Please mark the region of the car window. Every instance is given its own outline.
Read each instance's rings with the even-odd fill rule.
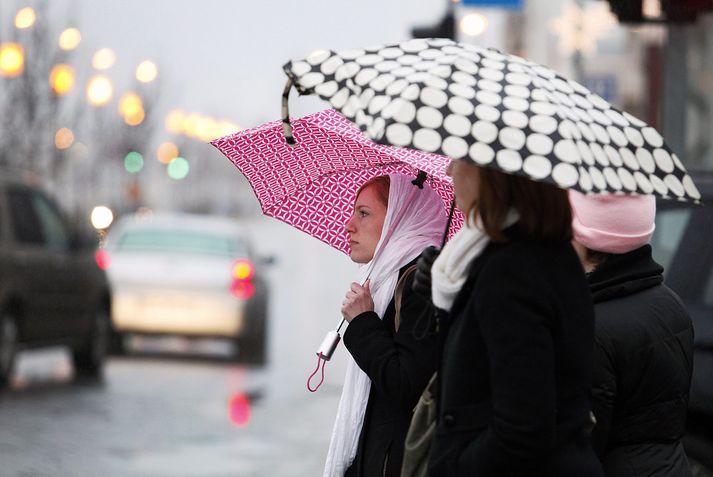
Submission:
[[[124,251],[159,251],[175,253],[192,253],[231,257],[245,256],[246,250],[245,244],[241,240],[228,236],[206,233],[184,231],[165,229],[146,229],[127,230],[121,236],[116,246],[117,250]]]
[[[16,241],[25,244],[35,244],[40,245],[44,242],[39,218],[33,206],[30,190],[13,187],[8,189],[8,202],[13,233]]]
[[[70,234],[56,207],[40,194],[35,193],[33,196],[33,204],[37,212],[45,242],[49,249],[65,251],[69,249],[70,245]]]
[[[663,266],[665,270],[668,268],[675,253],[678,247],[686,227],[691,217],[691,209],[685,208],[674,208],[670,209],[659,209],[656,218],[656,226],[654,234],[651,239],[654,259]]]

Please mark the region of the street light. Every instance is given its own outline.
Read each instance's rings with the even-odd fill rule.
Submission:
[[[460,29],[465,35],[473,37],[478,36],[484,33],[488,26],[488,19],[483,14],[474,12],[466,15],[460,20]]]
[[[31,7],[25,7],[18,11],[15,17],[15,24],[16,28],[21,29],[25,29],[29,28],[33,26],[36,20],[36,15],[34,11]]]
[[[93,56],[92,61],[92,65],[95,69],[100,70],[104,70],[108,69],[113,66],[116,60],[116,55],[112,49],[108,48],[102,48],[96,52]]]
[[[58,130],[55,135],[55,145],[58,149],[63,150],[69,148],[74,142],[74,134],[70,129],[63,127]]]
[[[52,69],[49,78],[49,82],[55,94],[59,96],[62,96],[70,92],[74,85],[75,79],[75,73],[73,68],[66,64],[57,64]]]
[[[129,125],[134,126],[141,124],[145,117],[145,113],[140,95],[133,92],[128,92],[121,97],[119,104],[119,114],[123,117],[125,122]]]
[[[76,28],[66,28],[60,35],[59,38],[59,46],[62,50],[67,51],[73,50],[78,46],[81,41],[81,35],[80,31]]]
[[[143,83],[149,83],[155,80],[157,76],[157,67],[152,61],[146,60],[139,64],[136,70],[136,79]]]
[[[178,147],[174,143],[170,142],[164,142],[158,147],[157,152],[157,157],[160,162],[164,164],[168,164],[174,160],[179,154]]]
[[[111,99],[113,92],[113,87],[111,81],[105,75],[94,75],[89,81],[87,86],[86,95],[87,99],[92,106],[100,107],[106,105]]]
[[[22,45],[15,43],[0,43],[0,76],[12,78],[19,76],[24,72],[24,51]]]
[[[107,229],[112,223],[114,218],[113,213],[108,207],[104,206],[97,206],[92,209],[90,217],[91,223],[94,228],[99,231]]]
[[[165,126],[166,130],[174,134],[180,134],[182,131],[182,126],[184,119],[186,115],[183,111],[179,110],[171,110],[168,114],[165,120]]]

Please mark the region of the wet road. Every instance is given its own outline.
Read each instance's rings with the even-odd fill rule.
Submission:
[[[0,393],[0,476],[269,476],[320,476],[344,374],[345,350],[341,346],[327,368],[326,384],[315,394],[308,392],[304,383],[316,364],[315,351],[326,331],[337,324],[339,306],[355,267],[344,256],[302,234],[274,221],[258,221],[253,230],[259,252],[275,255],[276,261],[268,273],[272,287],[269,333],[269,365],[262,368],[245,367],[220,357],[230,353],[221,342],[189,342],[173,339],[140,340],[134,343],[141,353],[109,360],[103,384],[74,383],[69,357],[62,348],[21,353],[11,390]]]
[[[31,382],[15,381],[15,389],[0,396],[0,475],[39,476],[303,476],[320,475],[339,387],[328,383],[316,397],[305,391],[291,397],[273,391],[269,371],[209,360],[198,361],[175,358],[143,356],[111,359],[104,384],[76,383],[72,381],[69,359],[61,349],[27,355],[21,363],[22,375]],[[43,370],[49,366],[53,371],[48,376]]]

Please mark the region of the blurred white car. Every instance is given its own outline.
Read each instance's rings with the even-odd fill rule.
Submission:
[[[104,251],[108,274],[112,289],[112,322],[115,335],[113,342],[116,351],[123,351],[123,334],[161,334],[200,337],[226,338],[235,342],[237,354],[241,361],[260,363],[265,361],[268,291],[258,261],[253,254],[244,229],[234,220],[229,218],[183,214],[177,215],[157,215],[124,217],[113,226],[108,235]]]

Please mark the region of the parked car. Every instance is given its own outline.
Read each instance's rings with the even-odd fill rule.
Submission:
[[[101,377],[108,337],[109,323],[110,291],[106,275],[98,266],[95,259],[96,239],[74,227],[54,202],[38,188],[8,177],[4,172],[0,180],[0,387],[6,386],[11,378],[16,355],[20,349],[54,345],[66,345],[70,347],[76,374],[82,376]]]
[[[703,207],[667,200],[659,200],[655,233],[652,239],[655,259],[665,267],[665,281],[683,300],[691,316],[694,326],[694,363],[687,426],[689,431],[684,441],[688,455],[703,465],[713,474],[713,172],[699,172],[691,174],[702,195]]]
[[[229,339],[234,343],[235,354],[241,361],[262,364],[266,358],[268,292],[261,262],[254,253],[245,231],[234,219],[184,214],[172,215],[155,215],[123,217],[109,232],[104,253],[112,290],[112,318],[115,350],[123,351],[124,334],[158,334]]]

